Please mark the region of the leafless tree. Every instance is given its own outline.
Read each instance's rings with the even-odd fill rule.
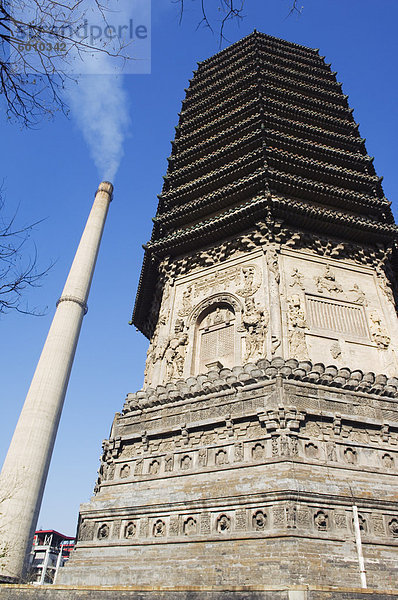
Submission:
[[[219,0],[216,8],[213,0],[191,0],[199,7],[200,13],[199,19],[197,27],[205,27],[214,32],[216,31],[219,36],[219,45],[222,46],[223,42],[229,42],[225,35],[225,30],[229,21],[241,21],[245,16],[245,7],[250,7],[250,0]],[[290,0],[287,16],[294,14],[301,14],[303,7],[299,5],[299,0]],[[186,6],[186,0],[174,0],[179,6],[179,19],[181,25],[183,18],[184,10]],[[213,17],[215,10],[217,11],[217,18]]]
[[[39,286],[52,265],[50,265],[45,269],[39,269],[37,262],[37,254],[35,250],[29,258],[25,258],[24,249],[32,231],[39,222],[20,227],[16,226],[16,213],[9,219],[4,218],[4,201],[0,191],[0,315],[14,310],[21,313],[39,315],[44,313],[36,308],[29,308],[24,298],[24,291],[29,287],[35,287]]]
[[[122,52],[126,45],[117,37],[110,42],[109,37],[103,36],[93,44],[93,36],[86,35],[82,26],[88,10],[90,19],[96,19],[107,25],[107,0],[102,5],[100,0],[10,0],[0,0],[0,93],[5,101],[7,118],[29,127],[35,126],[44,116],[52,116],[57,110],[66,113],[68,109],[62,93],[66,80],[70,78],[72,60],[83,59],[97,53],[101,53],[122,59],[128,59]]]

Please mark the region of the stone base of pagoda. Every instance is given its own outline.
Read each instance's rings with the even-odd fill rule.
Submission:
[[[59,572],[57,583],[64,585],[146,586],[152,589],[230,586],[241,590],[251,586],[289,587],[293,585],[362,586],[354,523],[357,513],[368,586],[375,589],[393,588],[398,580],[398,427],[397,380],[364,375],[354,378],[349,370],[277,358],[232,369],[234,373],[214,372],[171,386],[158,397],[154,391],[128,396],[123,414],[116,414],[110,440],[106,442],[95,496],[80,508],[78,541],[69,561]]]
[[[248,586],[243,588],[233,588],[226,586],[215,589],[205,588],[182,588],[163,590],[159,589],[137,588],[120,586],[116,587],[89,587],[81,586],[77,587],[52,585],[42,586],[14,585],[0,586],[0,600],[54,600],[398,600],[398,589],[375,590],[346,587],[342,588],[314,586],[295,586],[281,587],[275,586],[261,589],[257,587]]]

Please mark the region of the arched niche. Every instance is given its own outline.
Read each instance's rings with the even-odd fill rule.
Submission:
[[[218,363],[224,367],[231,368],[241,362],[241,327],[243,307],[239,299],[228,293],[223,293],[206,299],[193,309],[188,321],[189,328],[193,335],[191,353],[191,374],[207,373],[210,365]]]

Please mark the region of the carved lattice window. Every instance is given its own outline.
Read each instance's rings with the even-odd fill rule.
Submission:
[[[224,366],[230,367],[234,366],[235,336],[235,316],[231,309],[227,306],[220,305],[214,307],[201,317],[198,327],[198,337],[197,344],[199,356],[198,365],[199,372],[206,372],[208,364],[218,361]]]
[[[345,303],[327,299],[323,299],[316,297],[307,296],[307,313],[310,326],[319,329],[326,329],[357,337],[365,338],[369,337],[365,320],[364,315],[363,307],[349,303]]]

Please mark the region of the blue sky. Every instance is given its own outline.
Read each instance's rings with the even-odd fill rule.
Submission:
[[[114,182],[115,188],[89,300],[89,312],[85,318],[69,386],[38,525],[74,535],[79,504],[90,498],[96,477],[102,440],[108,436],[114,413],[121,410],[126,394],[141,388],[148,341],[129,323],[143,255],[141,245],[148,240],[162,182],[184,92],[196,63],[218,51],[219,38],[206,29],[195,30],[200,14],[197,0],[187,0],[183,24],[178,25],[178,6],[170,0],[152,0],[152,74],[125,76],[124,85],[128,98],[131,123],[124,149],[124,157]],[[39,288],[28,292],[31,306],[48,307],[45,316],[34,317],[11,313],[0,317],[1,384],[0,389],[0,459],[2,463],[52,318],[56,301],[60,294],[100,179],[76,122],[60,116],[29,131],[1,120],[1,173],[9,214],[17,205],[20,224],[45,219],[32,234],[42,266],[57,261]],[[395,208],[397,183],[397,43],[398,2],[394,0],[302,0],[303,14],[287,17],[290,0],[246,0],[244,21],[231,23],[226,32],[229,40],[234,42],[256,29],[297,43],[319,48],[342,82],[370,155],[374,155],[377,173],[384,176],[384,192]]]

